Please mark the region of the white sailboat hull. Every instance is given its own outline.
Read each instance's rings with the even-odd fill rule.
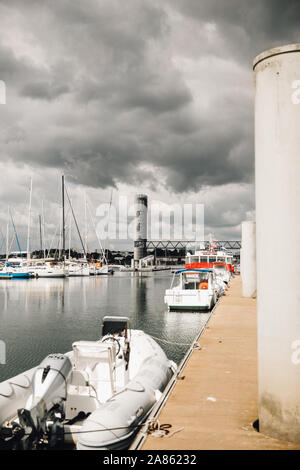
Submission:
[[[90,268],[88,267],[83,267],[85,268],[79,267],[77,268],[70,268],[69,271],[69,276],[72,277],[77,277],[90,276]]]
[[[108,265],[105,265],[101,267],[92,267],[90,270],[90,275],[106,275],[110,274],[108,267]]]
[[[48,269],[50,270],[44,269],[46,270],[37,270],[36,273],[37,277],[42,278],[63,278],[68,277],[69,274],[67,270],[59,269]]]

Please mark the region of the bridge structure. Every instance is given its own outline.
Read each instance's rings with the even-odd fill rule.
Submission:
[[[160,249],[169,251],[178,250],[184,250],[191,249],[195,247],[200,247],[204,249],[209,249],[210,245],[210,241],[199,241],[191,240],[193,241],[185,240],[147,240],[146,245],[147,251],[151,250]],[[224,248],[227,250],[235,252],[237,251],[239,252],[241,248],[241,241],[236,240],[230,241],[222,241],[219,240],[211,242],[218,247],[218,249]]]
[[[210,247],[210,242],[208,241],[182,240],[145,240],[144,243],[145,243],[147,255],[154,255],[156,262],[166,263],[172,263],[177,261],[179,264],[184,262],[184,260],[188,251],[194,252],[195,248],[208,250]],[[212,242],[217,248],[215,249],[220,249],[224,248],[232,253],[236,263],[239,263],[241,246],[241,241],[237,240],[220,240]],[[135,246],[140,241],[135,241]]]

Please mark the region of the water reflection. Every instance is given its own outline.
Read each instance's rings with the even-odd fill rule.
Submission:
[[[71,349],[72,342],[80,339],[95,340],[100,336],[102,318],[106,315],[123,315],[129,317],[133,328],[141,329],[154,336],[169,341],[169,343],[160,343],[170,358],[178,362],[180,361],[188,347],[171,343],[191,343],[200,327],[205,323],[208,314],[167,312],[163,299],[165,290],[170,285],[171,273],[150,273],[146,276],[140,276],[135,273],[117,273],[113,276],[85,277],[62,279],[0,280],[0,339],[6,341],[7,353],[7,365],[0,365],[0,380],[3,380],[35,365],[51,352],[65,352]]]

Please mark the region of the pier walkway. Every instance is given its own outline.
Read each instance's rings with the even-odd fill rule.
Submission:
[[[239,275],[232,282],[226,296],[222,298],[200,340],[201,350],[194,350],[181,375],[182,379],[178,381],[159,416],[159,423],[164,424],[168,423],[172,425],[170,432],[185,428],[170,437],[154,437],[149,435],[143,445],[141,450],[196,450],[231,449],[276,450],[300,449],[300,445],[278,441],[260,434],[251,425],[258,417],[257,368],[257,345],[256,300],[243,298],[241,280]]]

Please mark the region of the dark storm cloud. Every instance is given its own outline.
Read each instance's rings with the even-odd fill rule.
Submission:
[[[40,72],[35,66],[25,59],[17,59],[12,50],[8,47],[0,44],[0,67],[1,79],[12,87],[18,87],[23,81],[35,79],[39,76]]]
[[[47,82],[37,82],[33,83],[30,83],[24,86],[24,87],[21,91],[21,95],[35,99],[39,99],[52,100],[58,97],[63,94],[67,93],[69,90],[68,86],[59,85]]]
[[[299,0],[254,0],[250,1],[242,0],[172,0],[172,5],[176,7],[183,13],[200,22],[214,22],[219,27],[222,34],[223,44],[223,48],[219,50],[212,48],[212,53],[232,53],[242,61],[251,63],[254,56],[265,50],[288,43],[299,42],[300,12]]]
[[[60,167],[70,171],[73,178],[81,183],[103,187],[114,185],[118,182],[137,183],[152,173],[138,168],[140,164],[152,162],[151,139],[161,114],[178,112],[192,101],[192,96],[182,77],[160,51],[160,41],[164,41],[167,29],[166,16],[163,10],[146,2],[141,6],[139,2],[129,1],[121,9],[118,2],[91,2],[91,9],[81,2],[60,1],[56,3],[56,8],[43,3],[39,9],[33,1],[22,25],[34,33],[37,45],[44,53],[47,59],[47,67],[41,67],[40,73],[23,74],[23,86],[18,85],[16,89],[20,97],[30,98],[34,101],[57,101],[57,107],[40,105],[40,120],[34,115],[32,120],[24,126],[25,144],[21,147],[11,141],[6,151],[13,158],[20,161],[34,162],[40,165]],[[30,120],[31,111],[27,103],[26,118]],[[15,67],[20,66],[21,60],[16,58]]]
[[[1,122],[0,139],[2,160],[9,159],[19,165],[25,162],[40,169],[57,169],[65,171],[69,179],[79,184],[103,188],[125,184],[135,187],[165,187],[172,192],[199,191],[203,188],[224,188],[239,185],[252,184],[254,174],[252,61],[255,55],[271,47],[298,41],[300,10],[299,1],[263,0],[164,0],[160,1],[116,0],[60,0],[42,1],[0,0],[2,27],[0,31],[0,78],[7,84],[8,104],[1,108]],[[253,208],[253,201],[245,196],[242,207],[235,213],[242,214]],[[218,199],[215,215],[225,210]],[[226,220],[217,216],[211,223],[216,225],[219,219],[225,228]],[[232,208],[237,205],[231,200]]]

